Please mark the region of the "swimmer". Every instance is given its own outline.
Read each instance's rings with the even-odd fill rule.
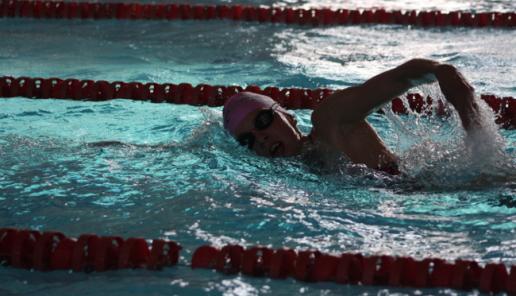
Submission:
[[[437,81],[444,96],[456,109],[466,132],[473,131],[476,125],[480,125],[479,108],[474,98],[474,89],[454,66],[424,59],[413,59],[403,64],[373,77],[362,84],[337,91],[320,103],[311,115],[312,129],[308,135],[304,135],[299,130],[294,116],[269,97],[249,92],[241,92],[228,99],[223,110],[224,127],[240,144],[247,147],[258,155],[268,157],[287,157],[299,155],[307,151],[315,151],[315,155],[323,159],[345,156],[353,163],[362,164],[369,168],[384,171],[391,174],[399,174],[398,158],[385,144],[366,119],[368,115],[401,94],[416,86],[426,83]]]

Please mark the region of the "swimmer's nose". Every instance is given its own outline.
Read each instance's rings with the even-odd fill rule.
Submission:
[[[271,143],[270,144],[271,140],[270,138],[266,133],[259,131],[257,131],[254,133],[257,144],[259,144],[263,151],[268,151],[269,148]]]
[[[257,141],[263,144],[267,144],[268,143],[270,139],[268,135],[266,133],[258,131],[257,130],[254,134]]]

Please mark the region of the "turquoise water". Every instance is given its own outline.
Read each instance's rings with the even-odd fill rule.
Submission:
[[[420,290],[317,284],[229,276],[185,267],[194,249],[204,243],[219,245],[231,243],[314,248],[328,252],[354,252],[421,257],[462,258],[516,265],[516,132],[488,127],[473,140],[475,149],[467,150],[456,116],[447,119],[373,114],[369,119],[390,147],[401,157],[404,177],[393,177],[348,164],[344,161],[332,170],[324,173],[295,159],[266,160],[253,155],[228,138],[222,127],[220,109],[144,103],[121,100],[98,103],[16,98],[0,100],[0,226],[62,231],[71,236],[87,233],[172,239],[184,246],[180,266],[157,272],[134,270],[87,274],[60,272],[42,273],[0,267],[0,295],[108,294],[113,295],[249,295],[264,294],[279,295],[462,294],[448,289]],[[356,26],[333,28],[309,28],[217,21],[209,22],[47,21],[0,19],[0,75],[80,78],[85,79],[280,86],[342,88],[358,82],[416,56],[452,63],[463,71],[479,92],[516,97],[516,60],[514,31],[491,29],[421,29],[396,26]],[[480,2],[479,9],[492,10],[497,8],[515,11],[514,3]],[[309,130],[309,111],[297,111],[296,116],[305,132]],[[436,86],[424,86],[421,90],[439,97]],[[305,1],[294,5],[311,4]]]

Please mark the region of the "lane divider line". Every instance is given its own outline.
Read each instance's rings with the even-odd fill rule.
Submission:
[[[506,266],[502,263],[488,263],[482,266],[475,261],[459,260],[451,262],[436,258],[417,260],[413,258],[382,255],[367,256],[360,254],[343,253],[339,255],[328,254],[315,250],[295,250],[287,248],[274,249],[262,246],[256,246],[247,248],[237,245],[227,245],[221,248],[205,245],[199,247],[194,251],[190,265],[193,269],[202,268],[216,270],[225,274],[235,274],[239,273],[249,276],[282,279],[290,277],[307,282],[333,282],[341,284],[423,288],[450,288],[462,290],[470,290],[477,289],[483,292],[506,292],[510,295],[516,294],[516,266]],[[9,228],[0,228],[0,264],[25,269],[34,269],[40,271],[63,270],[72,270],[76,272],[100,272],[110,270],[133,268],[144,268],[156,270],[177,265],[182,247],[176,242],[158,239],[150,241],[140,238],[123,238],[116,236],[98,236],[94,234],[84,234],[75,239],[58,232],[43,232],[32,230]]]
[[[244,88],[240,86],[228,86],[201,84],[194,86],[188,83],[175,84],[171,83],[148,83],[115,81],[115,82],[87,80],[52,78],[39,78],[2,76],[0,80],[0,97],[8,98],[15,97],[23,97],[39,99],[62,99],[96,101],[102,101],[121,98],[159,103],[186,104],[197,106],[208,106],[213,107],[222,106],[229,97],[241,91],[249,91],[269,96],[287,109],[314,109],[326,98],[334,92],[334,90],[325,88],[314,89],[266,87],[262,89],[254,84]],[[407,104],[400,98],[394,98],[391,104],[392,111],[398,114],[405,114],[411,112],[427,114],[447,115],[449,111],[443,101],[415,93],[409,93],[406,97]],[[479,96],[492,108],[496,115],[496,123],[504,128],[511,129],[516,128],[516,99],[512,97],[499,97],[489,94],[483,94]]]
[[[516,24],[516,12],[482,12],[476,13],[461,11],[442,12],[438,11],[422,11],[408,10],[403,12],[399,10],[389,11],[382,9],[342,9],[316,8],[308,9],[298,8],[231,5],[154,4],[124,3],[71,2],[40,0],[33,1],[21,0],[0,0],[0,17],[12,17],[46,19],[74,19],[163,20],[204,20],[223,19],[237,21],[245,21],[267,23],[279,23],[312,26],[337,26],[363,24],[393,24],[432,27],[454,26],[459,27],[495,27],[514,28]]]

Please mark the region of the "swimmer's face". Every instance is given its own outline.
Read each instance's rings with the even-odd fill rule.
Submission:
[[[235,132],[235,137],[240,144],[247,147],[252,150],[257,154],[261,156],[272,157],[280,157],[293,156],[299,154],[301,150],[303,142],[303,136],[297,128],[295,118],[276,105],[268,109],[255,110],[247,115]]]

